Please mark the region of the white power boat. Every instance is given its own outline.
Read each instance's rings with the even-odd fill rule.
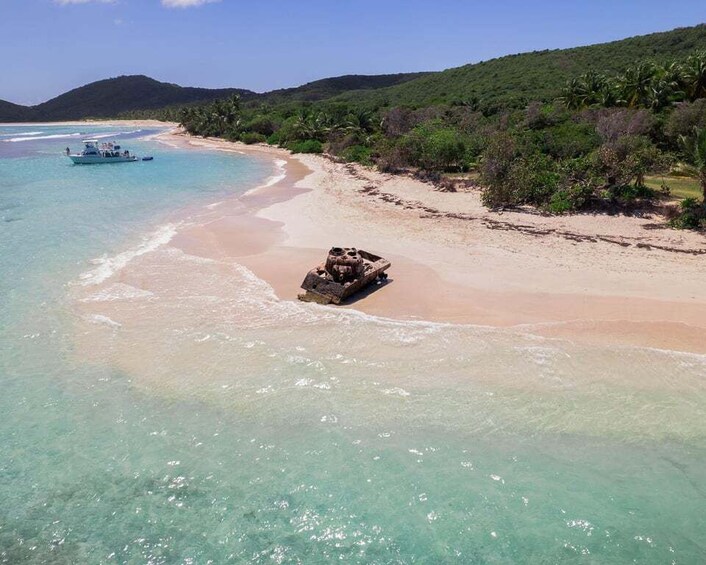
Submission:
[[[110,163],[133,162],[138,161],[137,157],[133,155],[127,150],[122,150],[120,145],[113,143],[105,143],[99,144],[99,140],[83,140],[84,148],[79,154],[72,154],[67,147],[66,155],[72,160],[74,164],[95,164]]]

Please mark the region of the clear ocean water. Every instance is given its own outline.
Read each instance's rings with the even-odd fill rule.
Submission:
[[[0,126],[0,544],[0,563],[536,563],[703,563],[706,559],[706,362],[704,356],[629,347],[592,347],[485,328],[378,319],[353,312],[279,301],[268,286],[238,264],[222,264],[180,254],[163,236],[177,210],[204,206],[262,183],[274,172],[271,164],[236,154],[177,150],[143,138],[157,132],[125,127]],[[60,152],[86,135],[115,137],[137,154],[155,156],[153,162],[76,168]]]

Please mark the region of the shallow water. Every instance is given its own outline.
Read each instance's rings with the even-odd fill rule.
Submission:
[[[154,154],[155,162],[75,168],[59,155],[68,138],[3,142],[12,139],[77,133],[75,128],[0,127],[0,414],[0,562],[269,563],[344,561],[391,563],[625,562],[700,563],[704,555],[706,484],[706,356],[628,347],[590,347],[487,328],[386,320],[351,312],[277,300],[269,287],[241,266],[188,256],[169,245],[176,209],[192,209],[249,189],[274,173],[271,164],[232,154],[177,150],[137,138],[152,132],[127,133],[122,144],[139,154]],[[79,135],[111,133],[111,128],[85,128]]]

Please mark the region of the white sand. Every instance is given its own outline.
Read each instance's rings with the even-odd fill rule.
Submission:
[[[280,298],[294,300],[306,270],[323,259],[331,245],[360,247],[392,259],[391,283],[351,306],[369,313],[406,319],[423,319],[517,327],[540,334],[604,342],[629,343],[678,350],[706,352],[706,237],[702,234],[668,229],[662,218],[591,215],[552,217],[528,212],[490,212],[481,205],[479,192],[449,193],[407,177],[386,175],[358,166],[335,163],[323,156],[291,155],[282,149],[191,138],[171,132],[160,137],[167,143],[241,152],[286,160],[288,175],[282,181],[217,207],[203,224],[186,229],[172,242],[189,253],[208,257],[235,258],[273,286]]]

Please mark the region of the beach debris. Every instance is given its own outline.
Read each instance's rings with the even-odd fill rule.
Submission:
[[[301,286],[306,291],[298,296],[299,300],[324,304],[339,304],[344,300],[374,283],[384,283],[387,279],[386,271],[391,265],[390,261],[366,251],[354,248],[332,247],[328,254],[326,261],[308,272]]]

